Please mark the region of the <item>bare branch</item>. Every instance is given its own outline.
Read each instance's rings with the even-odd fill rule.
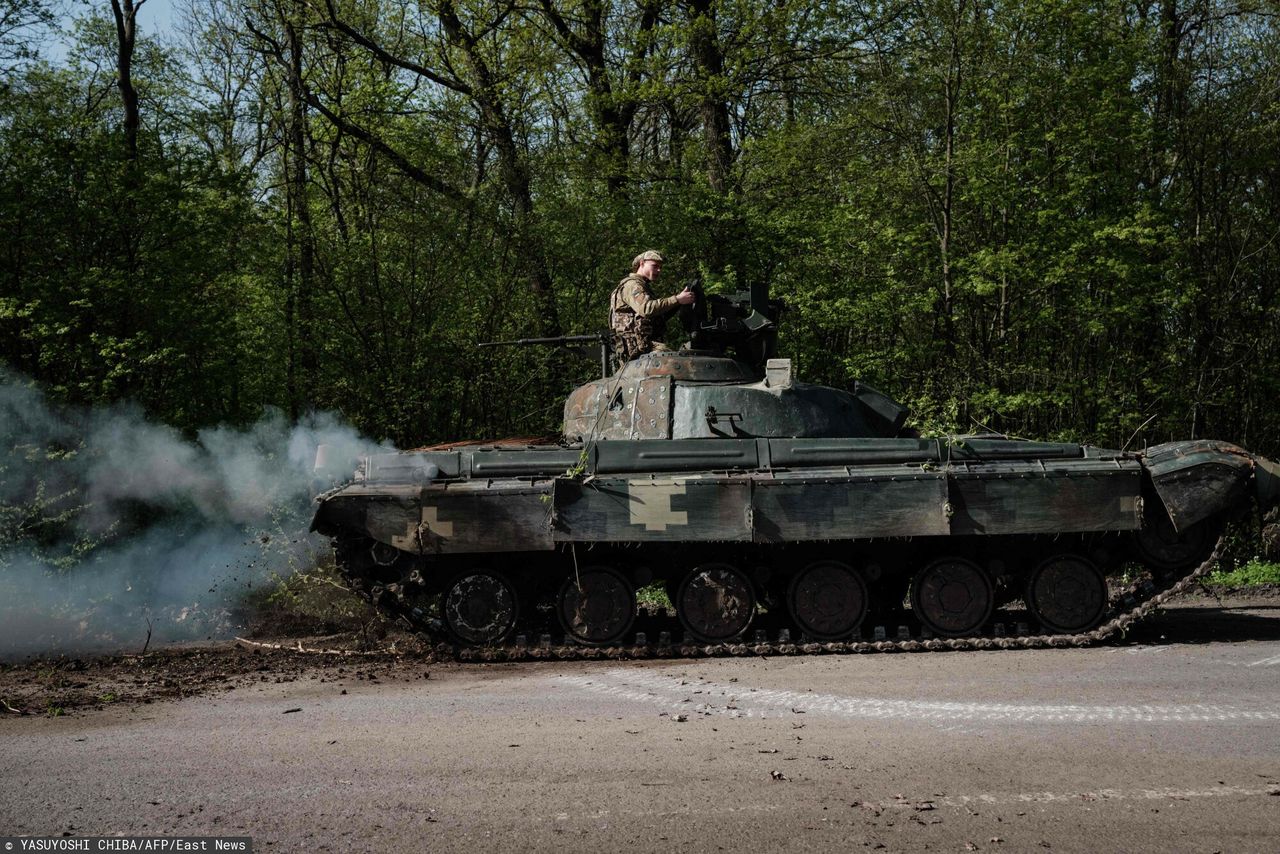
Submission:
[[[331,27],[341,32],[385,62],[418,75],[453,91],[467,95],[471,95],[471,89],[458,79],[444,76],[420,64],[391,53],[371,38],[339,18],[332,0],[325,0],[329,23]]]
[[[409,178],[455,202],[466,204],[469,200],[465,194],[412,163],[407,157],[372,132],[348,119],[331,109],[302,81],[298,81],[300,93],[307,104],[316,110],[344,133],[354,137],[369,145]],[[263,43],[270,46],[270,53],[276,61],[288,65],[282,45],[270,36],[256,28],[246,17],[246,27]]]
[[[308,87],[303,86],[302,93],[306,102],[342,131],[366,143],[383,155],[393,165],[408,177],[425,186],[458,203],[465,203],[469,200],[463,193],[415,165],[404,155],[392,147],[376,135],[364,128],[351,122],[328,108]]]

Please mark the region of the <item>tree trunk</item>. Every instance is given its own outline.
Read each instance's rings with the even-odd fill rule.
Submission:
[[[608,5],[604,0],[584,0],[580,13],[583,19],[580,30],[575,30],[550,0],[541,0],[541,14],[552,27],[561,46],[576,57],[584,68],[588,93],[586,102],[595,130],[594,146],[601,160],[607,189],[611,197],[623,196],[628,183],[630,152],[630,128],[635,112],[634,102],[619,99],[606,59],[608,34],[606,20]],[[646,5],[643,11],[636,43],[643,44],[645,34],[651,30],[656,22],[656,12]]]
[[[136,14],[147,0],[111,0],[118,41],[117,64],[117,84],[123,101],[124,117],[123,125],[125,136],[127,155],[131,165],[137,160],[140,123],[139,104],[137,92],[132,83],[131,70],[136,38]]]
[[[690,0],[688,11],[690,23],[690,51],[700,89],[698,109],[703,135],[708,183],[718,195],[726,192],[732,153],[728,108],[723,92],[724,57],[719,41],[713,0]]]
[[[940,201],[939,243],[941,274],[940,318],[943,332],[944,355],[952,358],[956,352],[954,313],[954,280],[952,264],[954,221],[954,200],[956,180],[955,159],[956,125],[962,79],[961,68],[961,36],[966,0],[960,0],[951,29],[947,72],[944,82],[944,129],[943,150],[944,183]]]
[[[289,55],[288,78],[289,120],[286,163],[286,178],[288,202],[286,280],[288,291],[286,303],[289,324],[290,360],[287,368],[291,417],[295,419],[311,407],[314,398],[313,389],[318,375],[318,362],[315,338],[313,305],[315,254],[314,235],[308,201],[306,103],[302,74],[302,47],[294,22],[284,22]]]
[[[481,120],[498,153],[499,171],[512,206],[512,228],[514,244],[538,310],[539,336],[550,337],[559,336],[561,328],[554,296],[552,278],[547,267],[543,244],[537,232],[536,212],[527,160],[520,151],[511,122],[507,115],[495,77],[479,48],[478,39],[465,28],[451,1],[447,0],[439,7],[438,18],[448,39],[461,50],[475,79],[470,95],[480,110]]]

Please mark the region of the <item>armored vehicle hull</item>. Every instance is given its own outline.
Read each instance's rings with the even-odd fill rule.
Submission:
[[[357,480],[323,495],[313,528],[334,538],[342,570],[354,589],[414,627],[466,646],[499,645],[552,634],[583,646],[631,643],[638,587],[663,583],[677,616],[658,638],[707,645],[779,637],[857,643],[886,625],[920,638],[979,638],[993,635],[993,614],[1021,599],[1028,635],[1079,635],[1140,606],[1110,599],[1105,575],[1127,561],[1147,567],[1146,596],[1168,590],[1203,565],[1227,520],[1255,503],[1275,504],[1280,481],[1276,466],[1227,443],[1200,441],[1161,445],[1140,453],[982,436],[941,438],[780,438],[596,440],[570,446],[479,446],[368,457]]]

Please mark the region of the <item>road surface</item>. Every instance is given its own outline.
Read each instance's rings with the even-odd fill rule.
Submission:
[[[257,850],[558,851],[813,851],[1274,851],[1280,848],[1280,600],[1181,605],[1157,617],[1123,645],[1077,650],[485,665],[400,663],[385,669],[325,668],[279,684],[258,673],[215,692],[179,701],[119,706],[58,718],[8,716],[0,720],[0,835],[220,834],[252,836]]]

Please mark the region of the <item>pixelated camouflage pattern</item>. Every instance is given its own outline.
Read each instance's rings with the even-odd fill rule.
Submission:
[[[1143,481],[1154,481],[1156,500],[1177,512],[1189,483],[1219,512],[1256,489],[1257,459],[1225,443],[1174,443],[1136,454],[1073,445],[988,439],[847,441],[763,440],[648,440],[592,443],[581,449],[472,449],[414,456],[416,463],[437,473],[432,483],[414,482],[407,472],[396,473],[397,482],[352,483],[322,497],[315,528],[367,536],[413,554],[546,551],[566,543],[803,542],[931,536],[994,536],[1139,530],[1143,525]]]

